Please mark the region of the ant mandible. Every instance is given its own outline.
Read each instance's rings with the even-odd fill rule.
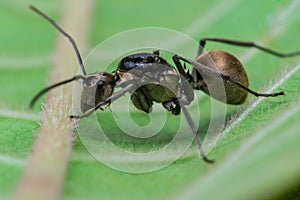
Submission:
[[[300,55],[300,51],[285,54],[268,49],[251,42],[247,42],[218,38],[202,38],[199,43],[198,57],[194,60],[182,57],[174,54],[173,59],[177,70],[163,58],[159,54],[159,50],[152,53],[138,53],[129,55],[121,59],[114,74],[103,72],[96,72],[91,74],[87,74],[75,40],[50,18],[44,13],[33,6],[29,7],[47,20],[61,33],[68,38],[74,49],[83,75],[77,75],[73,77],[54,84],[45,88],[35,95],[29,104],[31,110],[38,98],[45,93],[52,89],[70,82],[82,80],[83,88],[81,96],[81,111],[85,114],[81,115],[73,115],[69,118],[77,119],[81,119],[89,116],[104,105],[108,105],[125,94],[131,92],[131,100],[136,108],[150,114],[154,102],[162,103],[163,107],[174,115],[178,115],[182,111],[190,127],[194,134],[199,148],[200,154],[204,161],[208,163],[213,163],[214,161],[207,158],[201,147],[202,143],[199,137],[198,131],[189,113],[186,108],[194,99],[194,95],[193,90],[202,90],[207,94],[218,100],[228,104],[238,105],[243,103],[246,99],[249,92],[255,96],[274,97],[285,94],[281,92],[266,94],[256,92],[248,88],[249,84],[247,74],[241,62],[234,56],[227,52],[220,50],[213,50],[202,53],[207,41],[217,42],[244,47],[253,47],[278,57],[290,57]],[[222,95],[215,93],[211,93],[208,88],[208,83],[216,87],[218,86],[212,81],[216,78],[221,80],[224,86],[226,98]],[[189,63],[193,66],[192,73],[185,67],[185,63]],[[120,91],[114,93],[115,87],[122,87]],[[207,75],[208,79],[202,76]],[[183,66],[181,62],[185,62]]]

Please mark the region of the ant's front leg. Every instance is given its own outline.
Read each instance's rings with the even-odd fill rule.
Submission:
[[[93,108],[88,111],[85,113],[81,115],[70,115],[69,117],[72,119],[81,119],[86,118],[93,114],[95,111],[99,109],[103,111],[104,110],[100,107],[107,104],[107,102],[105,101],[103,102],[101,102]]]
[[[119,91],[113,94],[108,98],[104,101],[97,104],[96,106],[85,113],[81,115],[71,115],[70,118],[73,119],[82,119],[88,117],[96,111],[96,110],[101,109],[101,107],[105,105],[109,105],[114,101],[118,99],[124,95],[128,92],[134,91],[135,85],[131,84],[129,84]]]

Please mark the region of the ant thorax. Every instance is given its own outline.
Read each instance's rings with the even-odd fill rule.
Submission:
[[[180,77],[177,71],[169,64],[162,58],[156,54],[146,53],[141,53],[139,54],[133,54],[122,59],[116,71],[116,76],[118,80],[117,85],[123,87],[129,84],[134,84],[136,89],[132,94],[131,99],[135,106],[135,107],[148,113],[151,112],[153,102],[163,103],[163,105],[166,105],[168,110],[171,110],[176,106],[172,103],[182,96],[180,81]]]

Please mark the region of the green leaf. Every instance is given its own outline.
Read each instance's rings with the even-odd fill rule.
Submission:
[[[63,188],[63,199],[227,199],[283,199],[295,195],[300,183],[300,160],[298,155],[300,151],[300,135],[298,130],[300,94],[299,87],[300,83],[299,58],[280,59],[255,50],[208,42],[207,49],[224,49],[238,56],[244,63],[250,79],[250,87],[259,91],[286,91],[286,96],[276,98],[260,99],[250,96],[249,102],[240,107],[228,106],[228,124],[222,132],[222,137],[208,156],[216,160],[215,165],[207,165],[198,157],[195,143],[185,155],[167,167],[157,171],[138,175],[120,172],[110,168],[96,161],[87,151],[79,139],[75,141],[74,149]],[[134,0],[129,2],[113,2],[105,0],[95,3],[94,18],[92,25],[90,44],[91,48],[112,35],[131,28],[155,26],[174,29],[187,34],[198,41],[201,37],[221,37],[249,41],[256,41],[261,44],[280,51],[288,52],[300,49],[299,32],[300,22],[299,1],[276,0],[272,1],[220,0],[194,0],[170,2],[155,0],[148,2]],[[0,150],[0,198],[8,198],[13,193],[23,171],[39,126],[35,120],[39,118],[38,114],[33,114],[27,110],[28,104],[33,95],[48,83],[51,64],[51,57],[55,47],[56,31],[28,9],[25,3],[19,4],[15,1],[3,0],[0,4],[0,22],[2,29],[0,33]],[[111,135],[113,139],[121,144],[130,149],[140,148],[146,150],[152,147],[147,144],[124,140],[121,133],[112,128]],[[57,0],[47,3],[35,2],[35,6],[40,7],[52,17],[59,21],[58,17],[62,11]],[[209,97],[201,97],[199,103],[201,111],[210,107]],[[206,130],[209,122],[205,117],[200,125],[200,130]],[[163,145],[170,140],[172,133],[167,135],[157,145]],[[137,118],[142,118],[141,122],[147,124],[147,118],[135,113]],[[97,112],[99,117],[107,115]],[[107,49],[108,55],[114,49]],[[133,165],[138,165],[138,162],[131,161]],[[182,46],[174,41],[174,45]],[[171,124],[167,131],[172,129]],[[41,110],[37,107],[35,112]]]

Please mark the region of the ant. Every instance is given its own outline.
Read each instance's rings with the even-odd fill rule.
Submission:
[[[227,104],[240,105],[246,100],[248,93],[252,94],[257,97],[261,96],[266,97],[276,97],[280,95],[285,95],[283,91],[269,94],[259,93],[248,88],[249,84],[247,74],[242,64],[236,57],[225,51],[219,50],[213,50],[202,53],[207,41],[217,42],[244,47],[252,47],[273,55],[279,57],[290,57],[300,55],[300,51],[284,54],[258,45],[252,42],[247,42],[218,38],[204,38],[200,40],[197,59],[193,60],[176,55],[172,56],[176,69],[163,58],[159,56],[159,51],[155,51],[151,53],[137,53],[126,56],[119,63],[113,74],[105,72],[96,72],[91,74],[87,74],[75,40],[50,18],[44,13],[32,5],[30,8],[48,21],[63,35],[68,38],[74,49],[83,75],[77,75],[73,77],[54,84],[45,88],[35,95],[30,103],[30,109],[32,109],[37,99],[47,92],[52,89],[70,82],[81,80],[83,85],[81,97],[81,111],[85,114],[79,115],[71,115],[70,118],[75,119],[81,119],[89,116],[103,106],[108,105],[125,94],[131,92],[131,100],[136,108],[150,114],[152,108],[153,102],[161,103],[165,109],[169,111],[174,115],[178,115],[182,111],[188,123],[194,134],[199,148],[200,154],[204,161],[208,163],[213,163],[214,161],[207,158],[201,147],[202,143],[199,137],[198,131],[189,113],[186,108],[194,99],[194,95],[193,90],[201,90],[214,98]],[[221,80],[224,87],[226,96],[216,93],[210,93],[209,86],[218,87],[217,80]],[[185,63],[187,63],[193,66],[192,73],[187,69]],[[122,87],[120,91],[114,93],[115,87]]]

